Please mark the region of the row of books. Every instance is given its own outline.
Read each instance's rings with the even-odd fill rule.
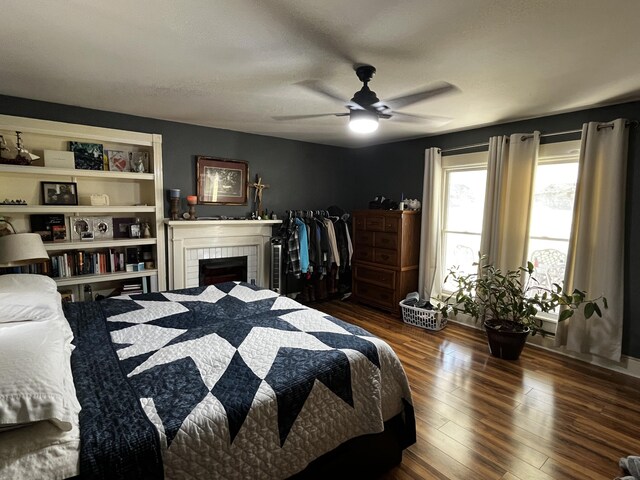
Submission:
[[[134,283],[124,284],[121,289],[120,294],[123,295],[130,295],[137,294],[148,293],[148,288],[146,282],[142,281],[141,283]]]
[[[50,256],[50,276],[64,278],[79,275],[112,273],[114,272],[127,271],[125,254],[114,249],[110,249],[100,252],[74,251]]]

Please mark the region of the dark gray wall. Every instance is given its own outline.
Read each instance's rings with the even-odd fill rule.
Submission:
[[[195,155],[205,155],[249,161],[251,177],[258,172],[271,187],[264,195],[264,206],[280,214],[288,209],[316,209],[338,204],[349,212],[355,208],[366,208],[369,200],[379,194],[398,200],[402,192],[409,198],[421,198],[425,148],[436,146],[445,149],[458,146],[486,142],[490,136],[537,130],[546,133],[577,129],[586,121],[607,121],[621,117],[631,119],[640,119],[640,102],[630,103],[504,124],[443,135],[356,149],[345,149],[218,129],[190,125],[4,96],[0,96],[0,113],[27,117],[161,134],[163,135],[164,188],[180,188],[184,194],[195,193]],[[623,353],[640,359],[640,278],[632,273],[640,270],[640,252],[637,247],[640,243],[640,127],[630,129],[627,199],[627,228],[625,250],[625,301]],[[200,216],[216,215],[245,216],[250,210],[250,206],[231,206],[225,207],[197,206]],[[551,137],[552,142],[568,138]],[[168,203],[164,209],[168,216]]]
[[[593,121],[606,122],[617,118],[640,119],[640,101],[624,104],[504,124],[443,135],[381,145],[353,150],[346,175],[358,189],[352,191],[352,198],[344,203],[365,209],[368,201],[379,194],[398,200],[403,191],[408,198],[421,198],[424,167],[424,150],[431,147],[449,148],[486,142],[490,136],[526,132],[537,130],[544,134],[579,129],[583,123]],[[640,269],[640,176],[640,127],[630,127],[627,181],[625,264],[625,291],[623,353],[640,359],[640,276],[636,274]],[[569,140],[569,136],[543,138],[544,142]]]
[[[287,209],[324,209],[331,205],[337,205],[350,209],[352,205],[346,205],[345,200],[350,199],[348,178],[335,173],[344,169],[349,151],[341,148],[212,128],[191,125],[11,97],[0,96],[0,113],[11,115],[159,134],[163,137],[163,168],[165,188],[180,188],[183,196],[196,193],[196,156],[201,155],[249,161],[250,179],[259,173],[270,187],[263,192],[263,207],[280,215]],[[252,201],[246,206],[197,206],[197,214],[201,216],[223,215],[244,217],[252,210]],[[165,215],[169,217],[169,205],[165,199]],[[250,200],[254,197],[250,188]]]

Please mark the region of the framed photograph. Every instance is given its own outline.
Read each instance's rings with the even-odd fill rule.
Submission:
[[[131,152],[131,160],[130,164],[132,172],[142,173],[149,172],[149,152]]]
[[[129,226],[129,233],[130,238],[140,238],[141,236],[141,229],[139,224],[135,223]]]
[[[70,225],[70,229],[71,237],[72,241],[81,240],[83,239],[83,234],[88,233],[93,234],[93,228],[92,219],[89,217],[69,217]]]
[[[50,228],[52,228],[53,240],[55,242],[62,242],[66,241],[66,225],[55,225]]]
[[[77,169],[94,170],[105,170],[104,166],[105,164],[103,152],[103,144],[97,144],[89,143],[70,141],[70,150],[74,153],[75,167]]]
[[[42,201],[43,205],[78,205],[77,183],[73,182],[41,182],[42,196]]]
[[[248,163],[244,161],[220,159],[202,156],[197,156],[197,188],[198,204],[231,205],[247,205],[248,175]]]
[[[106,150],[109,166],[109,170],[111,171],[130,172],[130,158],[131,152],[126,151],[110,150]]]
[[[94,239],[108,239],[113,238],[113,222],[111,217],[93,217],[92,220],[92,230],[94,234]]]
[[[113,230],[113,238],[130,238],[130,226],[136,223],[136,218],[112,218]]]

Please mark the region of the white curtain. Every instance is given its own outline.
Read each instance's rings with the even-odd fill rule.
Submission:
[[[625,214],[626,171],[628,136],[624,118],[613,121],[613,128],[592,122],[583,125],[577,185],[564,286],[571,292],[575,288],[586,291],[591,297],[603,294],[607,297],[609,308],[603,311],[603,317],[592,316],[588,321],[580,311],[568,320],[559,324],[556,339],[556,345],[566,345],[569,350],[596,355],[620,362],[623,321],[624,230]]]
[[[525,264],[527,257],[530,212],[533,198],[534,179],[540,140],[540,133],[536,131],[532,134],[512,134],[508,140],[505,136],[491,137],[490,141],[483,224],[480,250],[482,255],[487,255],[487,262],[503,270],[516,269]]]
[[[433,147],[425,150],[425,160],[422,203],[419,272],[419,293],[422,299],[427,299],[439,292],[433,292],[434,288],[439,289],[441,284],[440,260],[439,249],[441,228],[442,174],[442,168],[441,149]]]

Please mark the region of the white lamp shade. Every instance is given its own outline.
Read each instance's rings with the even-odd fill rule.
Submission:
[[[373,112],[365,110],[351,110],[350,115],[349,128],[354,132],[363,134],[375,132],[378,127],[378,115]]]
[[[41,262],[48,261],[49,257],[43,243],[40,235],[36,233],[21,233],[2,236],[0,238],[0,267],[14,267],[27,265]]]

